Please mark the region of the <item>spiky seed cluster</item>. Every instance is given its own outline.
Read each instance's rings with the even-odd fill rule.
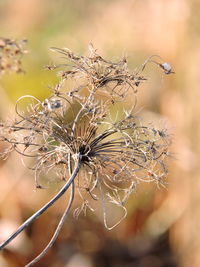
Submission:
[[[21,59],[21,58],[25,52],[26,54],[25,46],[26,40],[17,41],[6,38],[4,38],[0,37],[0,76],[7,72],[23,72],[22,68]]]
[[[31,223],[57,201],[70,187],[71,191],[68,205],[65,210],[51,240],[43,251],[32,261],[26,266],[30,267],[41,259],[54,243],[63,224],[72,206],[75,190],[82,199],[82,206],[74,211],[75,217],[89,209],[94,212],[93,202],[101,202],[105,227],[112,230],[126,215],[125,203],[141,182],[153,182],[159,185],[165,185],[165,181],[168,171],[165,163],[170,143],[170,139],[166,131],[157,129],[149,124],[144,124],[141,118],[137,116],[135,111],[136,101],[136,95],[138,88],[146,79],[142,74],[148,62],[156,63],[166,74],[174,73],[169,63],[158,63],[150,57],[145,61],[143,65],[132,73],[128,69],[127,62],[125,58],[118,62],[107,61],[98,54],[91,44],[89,48],[90,52],[89,56],[79,56],[67,49],[52,48],[64,56],[65,63],[46,67],[50,70],[60,68],[60,81],[53,89],[53,94],[43,101],[29,95],[23,96],[17,101],[15,109],[16,115],[14,122],[0,124],[0,140],[8,145],[2,156],[6,158],[10,152],[15,151],[27,158],[33,159],[31,168],[35,173],[35,184],[38,189],[43,187],[40,181],[40,175],[43,171],[49,178],[49,173],[52,169],[65,183],[58,193],[48,202],[23,223],[8,239],[0,244],[0,251]],[[121,208],[123,212],[121,219],[109,226],[107,222],[107,211],[106,207],[108,202]],[[15,48],[13,54],[23,54],[21,47],[6,39],[0,39],[0,49],[7,47]],[[125,111],[125,103],[132,107]],[[27,108],[20,109],[20,103]],[[16,66],[20,66],[20,62],[16,61]],[[124,104],[123,110],[118,109]]]
[[[93,211],[92,200],[101,200],[103,204],[104,223],[109,228],[106,221],[105,200],[117,205],[124,210],[124,216],[126,215],[125,202],[134,191],[140,182],[154,182],[159,185],[164,185],[166,176],[168,172],[165,163],[165,159],[169,154],[168,149],[170,140],[165,130],[159,130],[149,125],[145,125],[139,117],[134,114],[135,100],[130,111],[123,110],[120,115],[121,119],[113,119],[112,108],[120,102],[127,102],[127,96],[134,98],[138,87],[146,79],[137,69],[133,74],[129,71],[126,59],[113,63],[102,58],[90,44],[90,56],[79,56],[67,49],[53,49],[62,54],[69,63],[56,66],[48,66],[48,69],[63,68],[59,73],[60,81],[53,89],[53,94],[43,102],[32,96],[23,96],[16,102],[16,119],[12,124],[1,124],[1,140],[8,143],[8,147],[4,154],[5,155],[14,150],[26,157],[34,158],[35,183],[37,188],[43,188],[38,177],[41,172],[45,173],[53,169],[58,176],[64,180],[69,178],[69,170],[79,162],[81,168],[76,179],[76,188],[83,201],[82,207],[74,211],[76,215],[88,208]],[[21,112],[18,105],[27,98],[31,99],[25,111]],[[72,80],[77,85],[73,88]]]

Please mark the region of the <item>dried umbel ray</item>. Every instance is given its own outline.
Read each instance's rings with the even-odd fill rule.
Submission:
[[[126,215],[125,203],[141,182],[151,182],[165,186],[165,179],[168,173],[165,161],[169,154],[170,139],[166,131],[162,129],[157,129],[149,124],[144,124],[141,118],[136,115],[135,109],[137,89],[146,79],[142,74],[148,60],[138,69],[131,73],[128,68],[126,59],[113,63],[102,58],[90,44],[90,56],[78,56],[67,49],[53,49],[63,55],[67,63],[56,66],[48,66],[48,70],[62,68],[60,81],[53,89],[53,94],[42,102],[33,96],[25,95],[16,102],[16,118],[14,123],[1,123],[1,140],[8,144],[7,149],[4,153],[5,158],[12,151],[16,151],[22,155],[34,159],[31,168],[35,173],[35,183],[37,188],[43,188],[39,176],[42,172],[46,173],[53,171],[65,182],[58,194],[19,227],[17,231],[1,244],[1,250],[33,221],[52,205],[70,188],[71,194],[68,205],[51,240],[45,249],[31,262],[26,266],[31,266],[44,256],[55,240],[71,208],[76,190],[82,201],[82,206],[74,211],[75,216],[87,210],[94,211],[93,203],[101,201],[105,227],[111,229],[120,223]],[[106,206],[108,202],[121,209],[123,213],[122,218],[111,226],[108,226]],[[119,114],[118,118],[113,118],[112,107],[126,102],[130,98],[134,100],[129,111],[124,108]],[[19,108],[20,103],[26,100],[30,100],[23,112]],[[74,81],[76,86],[72,86]],[[165,71],[164,67],[159,66]],[[151,57],[149,61],[153,62]]]

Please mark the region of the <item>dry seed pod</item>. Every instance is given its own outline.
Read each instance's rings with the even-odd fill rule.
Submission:
[[[98,55],[94,47],[90,45],[90,56],[79,56],[67,49],[60,49],[54,48],[54,50],[62,54],[71,64],[66,63],[59,66],[66,75],[61,75],[59,83],[55,86],[52,94],[42,102],[38,99],[29,95],[23,96],[16,102],[16,119],[12,122],[0,126],[0,139],[9,146],[3,154],[5,156],[14,151],[25,157],[31,157],[33,165],[31,167],[35,174],[35,184],[39,189],[44,187],[39,183],[40,175],[48,173],[48,179],[51,173],[56,174],[62,181],[66,181],[60,191],[46,204],[26,221],[5,241],[0,246],[1,250],[31,223],[51,206],[70,188],[71,192],[68,205],[65,210],[54,234],[46,248],[31,262],[27,266],[31,266],[42,258],[53,244],[71,208],[76,191],[76,197],[80,197],[81,203],[80,208],[76,209],[76,216],[89,210],[95,213],[96,201],[100,202],[102,209],[103,221],[106,228],[110,230],[121,222],[127,215],[125,203],[134,192],[140,183],[154,183],[159,186],[165,186],[168,170],[165,162],[169,155],[170,137],[165,130],[160,130],[142,121],[140,117],[134,113],[136,103],[135,96],[136,92],[135,87],[140,87],[141,83],[147,80],[145,76],[141,75],[147,63],[151,61],[152,56],[143,64],[139,71],[131,72],[128,68],[127,60],[123,59],[118,62],[111,62]],[[107,209],[108,204],[120,210],[121,217],[111,223],[108,222]],[[131,111],[119,110],[119,101],[124,105],[127,100],[133,99]],[[166,74],[173,73],[169,63],[161,64],[154,62],[162,68]],[[21,112],[19,108],[21,101],[30,99],[25,110]],[[116,118],[112,116],[110,110],[110,101],[116,108]],[[65,87],[66,79],[70,79],[75,83],[71,83],[71,88]],[[0,42],[0,47],[5,44]]]
[[[172,68],[170,64],[166,62],[158,65],[164,70],[165,74],[167,74],[176,73],[172,71]]]

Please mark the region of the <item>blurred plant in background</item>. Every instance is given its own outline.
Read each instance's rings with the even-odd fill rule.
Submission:
[[[16,72],[18,73],[23,71],[21,67],[21,57],[27,52],[24,48],[24,46],[26,42],[26,40],[24,40],[17,42],[13,40],[5,38],[0,38],[0,75],[2,75],[6,72],[10,71],[11,72]]]

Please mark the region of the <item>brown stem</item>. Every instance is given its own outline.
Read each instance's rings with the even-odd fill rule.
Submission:
[[[26,228],[28,227],[30,223],[31,223],[47,210],[50,207],[64,194],[73,182],[79,171],[81,166],[79,159],[77,163],[77,164],[71,176],[67,182],[55,196],[39,210],[35,213],[22,224],[8,239],[0,244],[0,250],[1,250],[7,245],[21,232]]]
[[[75,189],[74,184],[74,180],[71,185],[71,192],[69,201],[67,206],[63,214],[55,231],[50,241],[41,253],[25,266],[25,267],[29,267],[32,266],[45,256],[49,250],[55,242],[58,236],[71,209],[72,204],[74,199],[74,191]],[[71,155],[69,155],[68,158],[68,168],[69,174],[71,177],[72,173],[71,158]]]
[[[68,205],[63,214],[55,231],[50,241],[41,253],[30,262],[26,265],[25,266],[25,267],[29,267],[32,266],[45,256],[49,250],[55,242],[60,232],[62,227],[64,224],[67,217],[69,213],[73,202],[74,196],[74,182],[72,182],[71,187],[71,192],[70,199]]]

